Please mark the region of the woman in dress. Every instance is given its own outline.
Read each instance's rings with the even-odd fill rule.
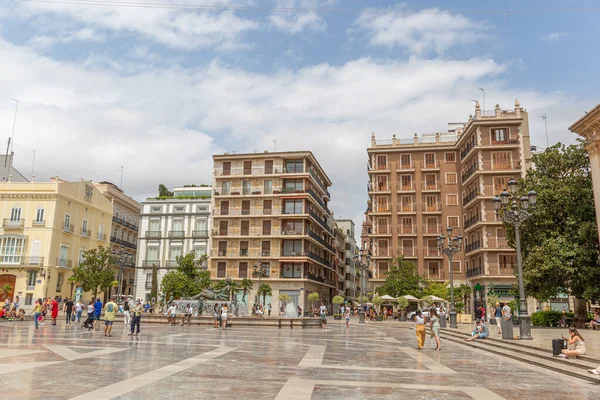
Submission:
[[[415,323],[415,328],[417,340],[418,348],[420,350],[422,349],[425,341],[425,322],[423,317],[421,311],[417,310],[415,314],[413,316],[413,320]]]
[[[433,350],[441,350],[441,343],[439,334],[440,326],[440,321],[439,323],[440,318],[437,311],[435,307],[432,307],[430,311],[430,321],[431,337],[435,339],[436,343],[436,348]]]
[[[221,311],[222,327],[224,329],[226,329],[228,314],[228,306],[227,304],[223,304]]]
[[[576,358],[579,356],[584,355],[586,351],[585,342],[583,338],[579,332],[575,328],[571,327],[569,329],[570,338],[568,339],[561,335],[564,340],[568,340],[568,344],[575,345],[575,349],[563,349],[559,357],[566,358]]]

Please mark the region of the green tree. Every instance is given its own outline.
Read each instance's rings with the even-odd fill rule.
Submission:
[[[523,195],[534,189],[538,194],[537,208],[532,218],[521,226],[521,246],[523,253],[524,280],[527,294],[543,301],[563,293],[571,294],[575,299],[575,325],[582,328],[586,317],[586,300],[597,300],[600,296],[600,255],[589,157],[585,149],[585,142],[580,140],[577,144],[566,147],[560,143],[547,149],[544,153],[533,155],[532,161],[535,166],[519,183],[519,192]],[[514,244],[514,229],[505,223],[510,241]]]
[[[247,294],[253,287],[253,282],[252,280],[248,278],[244,278],[240,283],[239,289],[243,291],[243,301],[246,302],[246,298]]]
[[[372,300],[373,305],[378,308],[383,304],[383,300],[377,295],[375,295]]]
[[[450,296],[448,285],[448,282],[444,282],[426,281],[425,287],[422,293],[426,296],[435,296],[447,300]]]
[[[152,275],[151,290],[150,297],[151,301],[156,301],[158,298],[158,281],[157,266],[153,263],[152,270]]]
[[[176,261],[178,265],[178,270],[180,271],[190,279],[192,280],[196,280],[200,274],[201,269],[200,268],[207,259],[206,253],[199,258],[197,258],[194,250],[183,256],[177,256]]]
[[[258,289],[258,295],[263,297],[263,305],[266,304],[266,296],[272,296],[272,290],[271,286],[267,283],[261,283],[260,287]]]
[[[317,292],[311,292],[307,297],[308,302],[314,307],[315,303],[319,301],[319,293]]]
[[[344,297],[340,296],[341,295],[337,295],[332,299],[332,303],[338,306],[344,303]]]
[[[173,196],[173,192],[170,192],[164,184],[160,184],[158,188],[158,193],[160,197],[171,197]]]
[[[178,265],[177,269],[166,274],[161,283],[161,289],[167,300],[171,297],[177,298],[186,297],[190,297],[196,295],[211,285],[210,274],[208,270],[200,268],[207,258],[205,254],[197,260],[194,250],[185,255],[176,257],[176,261]]]
[[[191,281],[189,279],[183,272],[177,270],[175,271],[171,271],[164,276],[161,282],[161,290],[165,296],[165,299],[169,300],[170,298],[177,299],[188,295],[189,287]]]
[[[291,301],[291,297],[287,294],[280,294],[278,297],[278,299],[281,303],[286,304],[290,301]]]
[[[5,284],[1,289],[2,293],[5,298],[9,296],[10,292],[11,294],[13,290],[13,287],[9,284]]]
[[[74,281],[79,282],[84,291],[91,291],[95,299],[100,291],[106,291],[112,287],[116,269],[115,260],[110,249],[100,246],[96,249],[91,249],[84,252],[83,257],[83,261],[73,269],[72,274],[75,278]]]
[[[379,295],[389,295],[393,297],[399,297],[409,294],[419,298],[422,296],[422,291],[423,279],[419,276],[417,266],[413,263],[407,260],[405,260],[403,256],[399,256],[394,261],[394,262],[386,276],[385,283],[376,290]]]
[[[397,301],[399,310],[401,311],[402,315],[405,315],[407,307],[408,307],[409,303],[408,299],[407,299],[403,297],[399,297]]]

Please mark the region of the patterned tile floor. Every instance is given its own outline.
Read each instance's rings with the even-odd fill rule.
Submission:
[[[471,399],[484,400],[551,399],[570,400],[600,399],[600,386],[449,342],[444,344],[441,352],[432,351],[430,342],[424,351],[417,351],[414,332],[392,322],[361,326],[353,322],[349,331],[341,324],[331,323],[328,331],[261,328],[232,328],[225,331],[206,327],[143,326],[139,337],[128,337],[122,325],[115,325],[114,337],[106,339],[101,332],[87,332],[74,325],[45,326],[35,332],[31,323],[0,323],[0,399],[144,399],[261,399],[294,400],[317,399]]]

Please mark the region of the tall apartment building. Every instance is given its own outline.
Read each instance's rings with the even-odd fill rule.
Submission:
[[[110,231],[110,247],[112,252],[121,255],[119,258],[122,263],[123,268],[122,277],[120,270],[117,274],[116,279],[120,281],[121,287],[120,293],[127,295],[133,295],[135,288],[135,265],[141,207],[140,203],[125,194],[119,187],[112,183],[105,181],[93,184],[113,205],[113,210],[112,225]]]
[[[18,295],[25,310],[31,310],[34,300],[38,298],[58,296],[73,298],[75,286],[68,283],[72,268],[80,262],[85,251],[101,246],[108,247],[109,243],[106,233],[110,227],[112,215],[112,204],[94,186],[91,182],[67,182],[54,177],[53,182],[0,183],[0,212],[3,217],[0,232],[0,287],[9,284],[14,290],[9,296]],[[83,294],[86,301],[91,300],[91,294]]]
[[[354,300],[361,296],[361,288],[366,289],[366,285],[361,281],[362,277],[357,272],[355,266],[355,256],[358,255],[357,246],[355,238],[355,225],[353,221],[348,219],[336,219],[335,222],[338,230],[342,232],[343,238],[343,247],[342,245],[343,257],[339,257],[343,260],[343,275],[340,276],[340,283],[343,283],[343,293],[341,293],[345,298]]]
[[[486,293],[493,288],[498,295],[507,296],[511,286],[516,280],[513,269],[516,264],[516,252],[508,246],[502,222],[497,220],[492,203],[493,197],[504,189],[511,178],[520,179],[530,167],[530,143],[527,113],[517,101],[513,110],[503,110],[497,105],[493,111],[482,111],[477,102],[474,116],[469,117],[468,123],[456,125],[446,133],[428,134],[406,140],[394,138],[390,141],[378,141],[373,134],[369,151],[369,206],[366,214],[368,221],[363,226],[363,248],[371,249],[374,266],[374,287],[382,283],[393,259],[400,254],[417,265],[419,272],[424,278],[440,281],[450,280],[448,261],[437,249],[436,237],[445,233],[448,226],[454,228],[453,235],[461,233],[464,237],[464,251],[454,256],[454,282],[466,281],[477,290],[475,298],[484,299]]]
[[[307,305],[306,298],[309,293],[318,292],[321,299],[329,303],[337,292],[337,274],[335,262],[333,221],[327,204],[330,198],[328,190],[331,182],[313,154],[309,151],[214,155],[214,200],[212,246],[210,268],[214,279],[230,278],[236,280],[253,277],[254,271],[262,269],[266,276],[261,280],[271,285],[274,299],[283,293],[290,295],[292,302],[306,310]],[[259,284],[255,284],[250,299],[254,299]],[[271,303],[276,308],[277,300]],[[270,296],[265,303],[270,303]]]
[[[140,231],[137,252],[135,294],[135,298],[149,300],[152,287],[152,268],[156,264],[159,292],[161,279],[169,272],[177,268],[176,257],[185,255],[194,250],[197,258],[209,253],[210,245],[210,221],[212,189],[209,185],[200,187],[188,187],[174,188],[172,197],[164,197],[150,198],[142,203]]]

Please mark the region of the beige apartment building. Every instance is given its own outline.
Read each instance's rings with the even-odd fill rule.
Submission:
[[[116,278],[120,283],[120,289],[115,292],[126,295],[133,295],[135,288],[135,265],[141,208],[141,204],[132,198],[126,195],[121,188],[110,182],[103,181],[93,184],[112,204],[113,208],[112,225],[110,229],[110,245],[111,251],[115,254],[119,268]]]
[[[230,278],[236,280],[251,278],[256,282],[249,298],[251,308],[258,286],[258,277],[255,272],[263,271],[261,282],[265,282],[272,286],[272,296],[267,296],[266,304],[271,303],[274,309],[278,309],[278,295],[284,293],[290,295],[294,305],[307,309],[307,294],[317,292],[322,300],[329,303],[339,290],[335,258],[333,221],[328,205],[330,180],[312,153],[308,151],[247,154],[226,154],[214,156],[214,206],[212,222],[210,269],[214,279]]]
[[[68,282],[73,267],[80,262],[85,251],[100,246],[109,247],[107,232],[111,225],[112,205],[95,187],[91,182],[67,182],[56,178],[49,182],[14,182],[0,183],[0,212],[2,216],[2,226],[0,230],[0,286],[8,284],[14,289],[10,296],[18,295],[22,306],[30,311],[35,299],[51,296],[74,297],[76,288]],[[86,301],[91,300],[91,294],[83,294]]]
[[[487,292],[493,289],[495,293],[508,298],[508,291],[516,280],[513,269],[516,265],[516,252],[508,246],[502,222],[496,218],[492,203],[493,197],[504,189],[511,178],[520,179],[531,165],[530,143],[527,113],[517,101],[514,109],[502,110],[498,104],[492,111],[482,111],[477,102],[474,116],[470,116],[467,124],[450,124],[449,132],[420,135],[407,140],[394,138],[390,141],[377,141],[373,133],[368,153],[369,159],[369,203],[362,235],[363,248],[371,249],[374,277],[373,282],[374,288],[382,284],[394,258],[400,254],[417,265],[422,277],[437,281],[449,281],[450,271],[447,258],[437,248],[436,238],[450,226],[454,235],[461,234],[464,238],[464,251],[454,255],[453,270],[455,285],[465,281],[476,289],[475,300],[483,301]]]

